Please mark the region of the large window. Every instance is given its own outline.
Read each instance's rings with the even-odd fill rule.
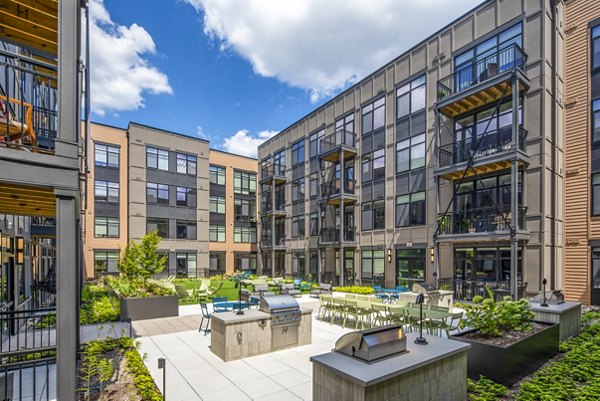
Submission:
[[[169,205],[169,186],[165,184],[159,184],[155,183],[147,182],[146,186],[147,188],[147,203],[150,204]]]
[[[304,161],[305,159],[305,146],[304,139],[303,139],[291,145],[292,157],[292,166],[293,166]]]
[[[592,215],[600,215],[600,173],[596,173],[592,175]]]
[[[213,165],[209,165],[209,179],[211,184],[225,185],[225,168],[220,166]]]
[[[177,239],[197,240],[197,233],[196,222],[194,221],[176,220],[176,235]]]
[[[256,227],[234,226],[234,242],[239,243],[256,243]]]
[[[600,99],[598,99],[593,101],[592,106],[592,125],[593,123],[592,132],[592,143],[596,144],[600,143]]]
[[[311,236],[315,236],[319,235],[319,219],[318,212],[314,212],[310,214],[309,225],[309,235]]]
[[[210,252],[209,257],[209,276],[217,275],[221,274],[225,274],[226,270],[226,256],[225,252]]]
[[[197,160],[196,156],[189,155],[177,153],[176,157],[177,161],[177,173],[192,175],[196,175],[197,167]]]
[[[292,237],[296,238],[299,237],[304,237],[305,235],[305,218],[304,214],[299,216],[294,216],[292,219]]]
[[[385,149],[382,148],[366,155],[362,156],[362,182],[363,184],[367,182],[380,179],[385,178]]]
[[[362,250],[361,276],[363,284],[380,285],[384,285],[385,271],[385,250]]]
[[[177,277],[197,277],[197,255],[194,253],[176,253],[176,259]]]
[[[309,196],[312,198],[317,197],[319,194],[319,178],[317,173],[314,173],[310,175],[309,189]]]
[[[385,98],[383,97],[363,107],[362,112],[362,135],[367,134],[380,128],[383,128],[385,124]]]
[[[243,221],[248,221],[252,222],[256,221],[256,202],[251,200],[243,199],[234,199],[234,215],[236,220]]]
[[[592,288],[600,291],[600,248],[596,247],[597,248],[592,248]]]
[[[95,180],[95,189],[94,187],[95,200],[96,202],[115,203],[119,203],[119,183],[115,182],[105,181],[99,180]]]
[[[309,140],[309,144],[310,150],[309,148],[310,158],[312,158],[317,157],[321,150],[321,141],[324,137],[325,133],[324,129],[310,135]]]
[[[224,225],[215,225],[211,224],[209,227],[209,241],[212,242],[225,242],[225,235],[226,231]]]
[[[119,149],[118,147],[101,144],[95,143],[95,165],[102,167],[119,168]]]
[[[417,225],[425,225],[425,213],[426,209],[425,192],[423,191],[410,194],[402,195],[396,197],[396,227],[403,227]]]
[[[511,252],[510,247],[492,247],[464,248],[455,248],[454,254],[455,266],[455,279],[463,280],[484,281],[492,282],[499,281],[509,281],[511,269]],[[522,265],[522,249],[519,248],[517,269],[518,279],[521,279]]]
[[[426,79],[424,75],[397,89],[396,93],[397,115],[398,119],[407,115],[424,109],[426,105]]]
[[[361,217],[362,229],[364,231],[379,229],[385,229],[385,199],[375,200],[377,201],[367,202],[362,204],[362,213]]]
[[[597,26],[592,29],[592,70],[600,69],[600,26]]]
[[[213,213],[225,214],[226,202],[225,197],[217,196],[210,196],[209,199],[209,210],[212,214]]]
[[[119,237],[119,217],[95,217],[94,224],[94,233],[95,237],[104,237],[115,238]]]
[[[94,251],[94,272],[95,276],[109,274],[115,274],[119,273],[118,267],[119,251]]]
[[[249,195],[253,195],[256,191],[256,174],[238,170],[234,170],[234,193],[238,194]]]
[[[234,270],[239,271],[245,271],[256,272],[257,260],[257,255],[254,253],[234,252]]]
[[[146,150],[147,163],[147,167],[164,171],[169,171],[169,153],[167,150],[154,148],[152,147],[147,147]]]
[[[305,178],[303,177],[292,182],[292,202],[304,201],[305,193]]]
[[[191,188],[183,187],[176,187],[176,202],[177,206],[192,207],[196,207],[195,196],[195,189]]]
[[[146,218],[146,232],[148,233],[152,231],[157,231],[158,236],[162,238],[169,238],[169,220],[161,218]]]
[[[460,184],[455,184],[455,190],[456,194],[454,204],[456,212],[461,211],[468,212],[468,210],[486,208],[495,209],[496,206],[501,207],[510,207],[511,203],[511,174],[502,174],[504,175],[487,177],[480,180],[466,181]],[[518,190],[519,204],[522,204],[522,189],[523,177],[521,173],[518,180],[519,182]]]
[[[417,282],[425,281],[426,249],[422,248],[423,249],[396,249],[396,281],[397,285],[404,286],[408,288],[412,288],[412,283]]]
[[[425,134],[421,134],[397,143],[396,146],[396,173],[401,173],[405,171],[421,168],[425,166],[425,159],[426,149]]]
[[[278,152],[274,154],[273,159],[274,169],[275,167],[274,173],[277,175],[284,175],[285,173],[286,163],[285,150],[283,149]]]
[[[295,277],[300,277],[304,275],[305,271],[305,253],[303,252],[293,252],[292,255],[292,276]]]

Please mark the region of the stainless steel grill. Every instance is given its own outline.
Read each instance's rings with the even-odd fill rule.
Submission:
[[[550,291],[547,291],[545,297],[546,295],[546,304],[551,305],[556,305],[564,303],[564,294],[559,290],[554,290]],[[541,293],[532,298],[530,302],[542,303],[544,299],[544,295],[542,291]]]
[[[440,294],[438,288],[431,284],[424,282],[421,282],[413,284],[412,291],[413,293],[422,294],[426,296],[428,303],[434,303],[440,300]]]
[[[401,325],[390,325],[361,331],[357,331],[345,334],[336,341],[334,351],[342,353],[369,363],[375,362],[384,358],[397,355],[406,352],[406,338]]]
[[[276,295],[272,296],[262,297],[260,303],[260,310],[271,315],[272,319],[272,326],[291,324],[298,324],[301,319],[301,315],[299,305],[295,298],[289,295]]]

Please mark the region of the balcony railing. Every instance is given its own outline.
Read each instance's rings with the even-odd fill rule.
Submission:
[[[40,352],[50,350],[56,347],[56,338],[55,334],[56,324],[56,308],[45,308],[43,309],[37,309],[18,311],[6,311],[0,312],[0,341],[2,348],[2,357],[8,357],[11,353],[26,350],[35,350]]]
[[[451,278],[440,278],[438,281],[438,288],[442,290],[447,290],[454,291],[454,300],[459,301],[472,301],[473,297],[480,295],[487,299],[488,295],[486,288],[490,289],[496,301],[501,301],[506,296],[511,296],[510,283],[508,280],[504,281],[488,281],[466,280]],[[519,280],[517,287],[518,298],[522,298],[525,294],[527,283],[524,283]]]
[[[343,243],[344,242],[355,242],[355,227],[348,227],[344,228],[343,233],[343,238],[340,237],[341,229],[339,228],[335,228],[323,228],[321,232],[321,243],[339,243],[341,239]]]
[[[468,161],[472,156],[474,160],[481,159],[511,150],[512,134],[512,127],[508,126],[460,141],[441,146],[439,150],[439,158],[440,167],[444,167]],[[524,150],[527,132],[523,127],[519,127],[519,134],[518,143],[519,149]]]
[[[268,164],[270,165],[265,165],[261,167],[261,179],[266,179],[274,177],[285,177],[286,166],[282,164]]]
[[[437,85],[438,97],[438,101],[467,90],[472,87],[491,79],[505,72],[518,68],[524,71],[526,63],[527,56],[518,45],[512,45],[502,49],[475,63],[461,68],[450,75],[439,80]]]
[[[271,247],[273,246],[272,237],[270,236],[265,236],[261,237],[261,246],[264,247]],[[275,239],[275,243],[274,246],[277,247],[281,247],[285,246],[286,242],[286,241],[285,237],[279,237]]]
[[[1,358],[7,362],[0,363],[0,378],[3,378],[0,390],[0,400],[24,401],[33,400],[48,401],[56,399],[56,351],[42,353],[30,351],[13,352],[10,357]]]
[[[55,140],[57,136],[57,88],[56,67],[51,65],[4,51],[0,55],[0,68],[4,74],[0,81],[0,144],[8,147],[26,149],[43,152],[53,152]]]
[[[438,219],[439,231],[440,235],[465,234],[469,234],[483,232],[495,232],[510,231],[510,226],[512,222],[511,208],[508,206],[497,207],[491,207],[463,210],[447,213],[449,214],[439,214]],[[524,228],[525,217],[527,208],[523,206],[518,207],[519,228]]]
[[[343,183],[344,185],[342,186],[342,180],[339,179],[332,182],[321,186],[321,193],[323,198],[326,198],[330,196],[340,195],[355,195],[355,180],[347,180]]]
[[[342,145],[352,148],[356,147],[355,146],[355,133],[341,129],[339,129],[332,134],[325,137],[320,140],[320,147],[321,153],[325,153],[332,149]]]
[[[273,206],[272,202],[264,202],[262,205],[262,211],[265,213],[270,213],[276,211],[281,212],[285,212],[285,202],[275,202],[275,208],[273,208]]]
[[[256,216],[252,215],[244,215],[236,214],[235,216],[234,214],[235,221],[242,222],[250,222],[248,223],[256,222]]]

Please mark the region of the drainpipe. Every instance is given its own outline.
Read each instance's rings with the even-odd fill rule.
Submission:
[[[551,124],[551,139],[552,143],[551,156],[551,168],[552,172],[551,179],[551,240],[550,277],[550,287],[553,291],[556,287],[556,267],[557,259],[556,255],[557,249],[556,238],[557,232],[556,228],[557,220],[557,176],[557,152],[556,148],[557,144],[557,108],[556,104],[557,100],[557,72],[556,67],[558,62],[557,51],[557,32],[558,4],[561,0],[552,0],[552,5],[553,15],[551,25],[552,38],[551,43],[552,71],[551,86],[552,84],[552,96],[551,111],[552,115]]]

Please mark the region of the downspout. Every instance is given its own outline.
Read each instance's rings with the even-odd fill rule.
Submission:
[[[551,242],[550,275],[550,287],[553,291],[556,287],[556,265],[557,259],[556,255],[557,249],[556,237],[557,233],[556,227],[557,221],[557,170],[557,149],[557,108],[556,104],[557,100],[557,65],[558,61],[557,52],[557,33],[558,3],[562,0],[552,0],[552,9],[553,13],[551,29],[552,34],[551,45],[552,69],[551,86],[552,84],[552,96],[551,111],[552,115],[551,124],[551,138],[552,142],[551,157],[551,168],[552,172],[551,179]]]

